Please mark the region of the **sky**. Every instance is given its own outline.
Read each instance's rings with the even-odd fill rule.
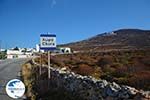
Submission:
[[[126,28],[130,28],[148,30],[150,29],[150,0],[0,0],[0,39],[1,43],[0,43],[3,48],[10,48],[18,46],[19,47],[35,47],[36,44],[40,43],[40,34],[47,33],[47,32],[51,33],[56,34],[57,38],[57,44],[62,44],[82,40],[96,35],[101,33],[108,32],[120,29]]]

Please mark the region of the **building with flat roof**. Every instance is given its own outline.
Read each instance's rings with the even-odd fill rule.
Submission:
[[[7,52],[7,59],[20,58],[26,58],[34,56],[33,55],[33,53],[35,50],[31,48],[19,48],[17,49],[8,49]]]

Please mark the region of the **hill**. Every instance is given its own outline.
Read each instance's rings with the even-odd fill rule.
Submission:
[[[108,32],[96,35],[96,36],[80,41],[66,44],[60,46],[65,46],[70,47],[74,50],[84,50],[82,51],[89,50],[96,50],[100,51],[98,50],[119,49],[141,49],[150,48],[150,30],[131,29],[119,29],[121,30],[111,31],[113,32]]]

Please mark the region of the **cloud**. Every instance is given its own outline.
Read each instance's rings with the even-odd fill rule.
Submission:
[[[52,9],[56,4],[57,3],[56,0],[52,0],[51,7]]]

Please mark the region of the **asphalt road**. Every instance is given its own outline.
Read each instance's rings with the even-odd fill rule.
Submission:
[[[28,60],[30,59],[9,59],[1,61],[0,62],[0,100],[15,100],[13,99],[7,96],[9,95],[6,94],[5,87],[8,81],[12,79],[17,79],[15,78],[19,79],[20,77],[20,75],[21,65],[27,61]]]

